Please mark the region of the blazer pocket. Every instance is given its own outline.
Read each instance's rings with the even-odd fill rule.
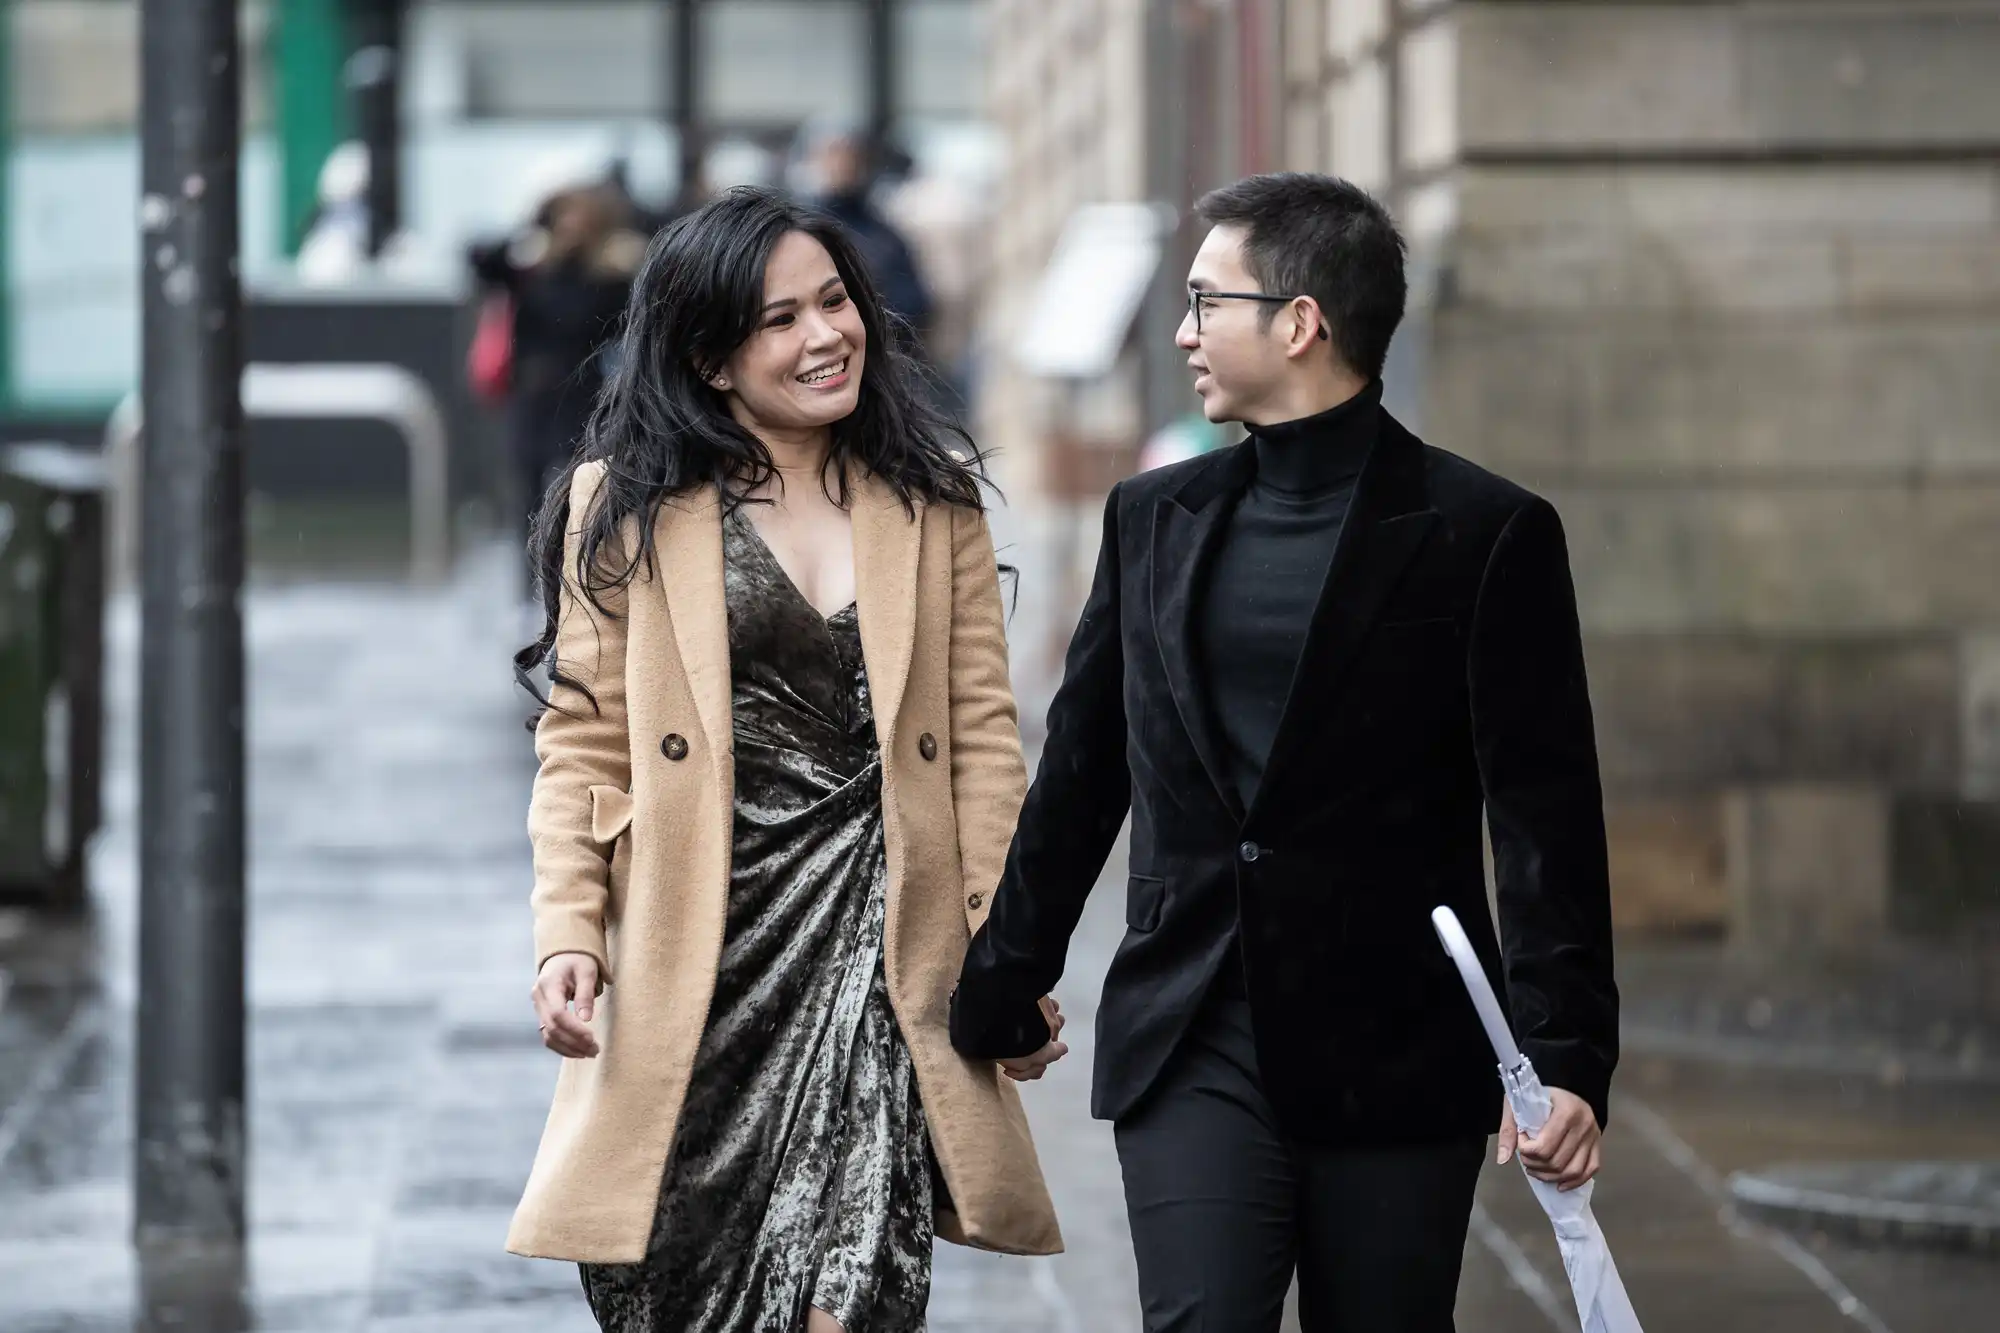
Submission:
[[[1166,882],[1162,877],[1133,875],[1129,878],[1126,920],[1129,928],[1143,933],[1153,931],[1158,925],[1164,901]]]

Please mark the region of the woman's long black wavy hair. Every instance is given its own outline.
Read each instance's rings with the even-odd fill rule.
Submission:
[[[518,677],[546,705],[529,674],[546,663],[552,681],[583,691],[554,658],[563,581],[605,615],[604,593],[625,587],[654,560],[654,522],[664,501],[712,484],[732,508],[775,475],[769,448],[731,416],[725,397],[706,379],[756,332],[763,304],[766,265],[779,242],[793,231],[808,234],[827,249],[868,336],[857,408],[832,426],[832,448],[822,483],[833,500],[845,504],[847,466],[856,463],[889,484],[912,512],[917,499],[981,508],[984,457],[967,433],[932,404],[926,371],[897,346],[908,330],[886,311],[862,258],[834,220],[768,189],[736,188],[667,227],[651,242],[629,298],[614,371],[601,392],[575,457],[545,494],[531,527],[530,552],[545,616],[541,637],[515,655]],[[578,466],[602,460],[607,470],[588,512],[572,525],[570,483]],[[621,566],[613,558],[622,524],[637,515],[639,542]],[[582,537],[572,569],[564,570],[565,536],[577,525]]]

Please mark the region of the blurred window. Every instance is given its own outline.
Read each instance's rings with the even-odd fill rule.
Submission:
[[[79,134],[130,131],[135,127],[139,95],[138,4],[133,0],[6,0],[4,7],[10,27],[10,59],[5,81],[9,122],[14,135]],[[272,0],[243,0],[239,21],[243,48],[244,122],[252,132],[266,128],[270,117],[269,91],[263,61],[255,57],[267,39]]]
[[[991,7],[976,0],[902,0],[898,13],[902,57],[897,92],[900,114],[905,119],[938,118],[950,119],[975,118],[985,115],[987,98],[986,64]]]
[[[706,0],[701,12],[702,97],[710,119],[731,126],[792,123],[819,116],[856,120],[867,114],[866,10],[853,0]]]
[[[5,190],[0,192],[0,279],[3,283],[0,388],[15,406],[31,411],[100,410],[136,384],[139,347],[136,210],[139,187],[138,105],[139,89],[138,10],[134,0],[9,0],[0,9],[5,31]],[[245,0],[240,13],[245,135],[240,184],[243,264],[246,275],[277,262],[277,173],[265,52],[274,0]]]
[[[549,119],[658,115],[664,113],[671,60],[670,6],[662,0],[542,0],[533,4],[512,0],[418,0],[409,7],[406,30],[412,112],[424,119]]]

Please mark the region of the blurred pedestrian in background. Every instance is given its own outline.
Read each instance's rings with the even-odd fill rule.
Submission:
[[[990,237],[980,195],[961,175],[926,167],[909,155],[893,149],[878,194],[882,213],[907,240],[930,297],[930,311],[925,332],[925,353],[950,392],[950,410],[963,415],[973,399],[977,361],[974,338],[979,301],[985,281]]]
[[[336,285],[349,281],[369,263],[368,246],[370,219],[367,197],[372,165],[366,144],[350,140],[337,145],[322,165],[317,184],[317,205],[297,255],[296,270],[302,282],[316,286]]]
[[[794,170],[795,185],[813,204],[834,217],[846,229],[879,288],[885,306],[908,325],[916,348],[927,353],[934,313],[931,292],[908,241],[875,200],[876,175],[867,138],[855,127],[826,121],[802,131],[800,159]]]
[[[339,143],[322,165],[317,182],[317,202],[295,260],[295,273],[303,285],[322,288],[348,286],[373,270],[393,279],[426,272],[432,258],[421,236],[400,227],[382,241],[379,253],[370,255],[371,212],[368,195],[373,168],[369,146],[355,139]]]
[[[606,183],[627,215],[631,228],[648,239],[673,220],[677,213],[670,207],[658,207],[639,198],[631,185],[631,150],[622,146],[610,162],[606,175]]]
[[[551,670],[531,812],[538,1013],[546,1045],[566,1058],[538,1157],[509,1238],[515,1253],[579,1261],[592,1313],[610,1333],[728,1333],[748,1329],[912,1333],[925,1327],[934,1236],[1008,1253],[1053,1253],[1061,1241],[1018,1098],[990,1065],[957,1057],[944,1026],[949,991],[1000,871],[1026,782],[1009,677],[997,567],[972,442],[931,407],[892,337],[868,267],[846,230],[773,191],[743,188],[671,225],[654,246],[632,296],[619,359],[580,457],[549,492],[534,531],[546,625],[517,664]],[[1062,1054],[1059,1013],[1044,999],[1048,1042],[1006,1072],[1031,1079]]]
[[[482,392],[502,396],[507,406],[509,446],[524,506],[532,512],[553,475],[569,460],[607,374],[604,354],[617,332],[628,294],[647,242],[636,226],[629,195],[607,176],[562,180],[542,196],[527,226],[505,238],[472,246],[468,257],[478,281],[502,301],[489,302],[485,318],[498,321],[505,343],[504,371],[485,382]]]

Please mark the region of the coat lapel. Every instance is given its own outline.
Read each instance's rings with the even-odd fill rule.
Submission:
[[[1218,798],[1233,815],[1241,816],[1241,803],[1224,769],[1208,698],[1203,690],[1195,656],[1197,631],[1193,619],[1208,570],[1237,501],[1249,481],[1254,461],[1247,443],[1225,451],[1182,486],[1156,501],[1151,554],[1152,618],[1168,687],[1185,729]]]
[[[731,683],[722,542],[721,508],[717,492],[710,486],[686,496],[671,498],[661,505],[655,527],[658,574],[684,670],[711,754],[724,755],[732,749]]]
[[[849,479],[858,617],[880,744],[884,755],[893,755],[896,724],[913,657],[925,504],[918,499],[915,516],[906,510],[893,488],[870,474]]]
[[[1326,707],[1390,592],[1440,516],[1427,502],[1420,444],[1384,412],[1380,433],[1362,469],[1294,675],[1274,743],[1251,807],[1255,811],[1267,793],[1283,782],[1283,767],[1298,747],[1310,711]]]

